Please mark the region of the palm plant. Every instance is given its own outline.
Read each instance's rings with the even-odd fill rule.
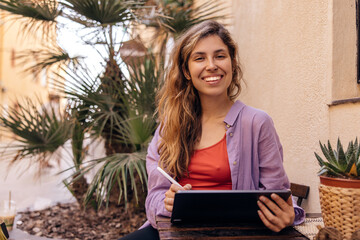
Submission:
[[[114,195],[117,204],[123,199],[125,204],[129,201],[141,199],[145,196],[147,179],[145,168],[145,151],[156,126],[155,117],[155,96],[158,85],[161,81],[166,42],[171,38],[175,38],[182,32],[193,25],[205,20],[224,17],[215,15],[218,9],[216,1],[212,0],[197,8],[192,8],[193,0],[136,0],[46,0],[42,1],[32,0],[0,0],[0,9],[11,13],[8,18],[16,21],[20,19],[23,23],[23,29],[26,34],[41,33],[45,47],[25,52],[22,58],[25,62],[28,56],[34,56],[39,61],[30,67],[38,73],[44,68],[55,71],[55,90],[69,101],[65,116],[61,119],[67,125],[56,132],[64,140],[56,142],[60,145],[71,138],[74,175],[64,181],[79,201],[87,203],[94,199],[100,205],[105,201],[108,205]],[[123,64],[120,51],[123,42],[131,37],[139,22],[157,30],[156,36],[160,38],[160,57],[149,54],[143,59],[139,59],[133,64]],[[54,42],[54,33],[66,30],[68,25],[63,24],[65,19],[77,27],[77,34],[82,45],[89,46],[98,53],[101,70],[94,71],[83,56],[72,56]],[[101,138],[105,140],[106,157],[85,163],[86,149],[84,143],[85,135],[93,139]],[[16,131],[16,123],[10,124],[6,117],[1,117],[0,123],[20,137],[28,126]],[[87,187],[84,175],[100,164],[100,168],[91,182],[86,195],[83,195]],[[31,155],[37,155],[39,151],[26,152],[24,145],[22,150]],[[51,130],[56,122],[48,120]],[[30,144],[31,140],[29,136],[22,141]],[[19,118],[18,113],[13,111],[13,119]],[[45,148],[42,152],[53,151]],[[34,131],[29,130],[29,134],[35,134]],[[32,117],[33,112],[26,113]],[[52,146],[44,143],[45,147]]]
[[[32,160],[29,164],[38,163],[39,167],[39,174],[40,174],[42,167],[47,165],[52,155],[70,139],[73,126],[73,122],[57,113],[52,105],[46,107],[43,103],[40,110],[36,107],[40,105],[27,98],[24,104],[18,101],[14,106],[7,109],[2,109],[5,114],[0,116],[0,120],[1,126],[11,131],[17,138],[15,142],[7,147],[5,152],[3,152],[4,159],[11,158],[10,164],[16,164],[21,162],[25,158],[29,158]]]
[[[133,67],[129,77],[122,82],[114,81],[105,84],[102,75],[92,79],[84,68],[81,73],[67,71],[66,76],[71,76],[72,80],[65,86],[62,81],[58,81],[57,86],[59,91],[63,91],[73,102],[74,107],[69,110],[78,113],[78,119],[89,133],[95,138],[109,134],[108,139],[114,147],[107,151],[107,157],[91,160],[81,169],[77,169],[70,180],[65,182],[69,185],[99,165],[102,165],[92,181],[85,200],[85,205],[94,199],[91,197],[95,194],[99,207],[105,198],[107,203],[112,202],[120,203],[121,198],[126,204],[132,197],[136,200],[145,196],[138,196],[137,188],[146,189],[145,153],[147,145],[156,127],[155,119],[153,115],[155,108],[154,102],[160,72],[155,67],[154,57],[148,56],[140,67]],[[110,193],[117,197],[111,202]],[[134,179],[139,179],[139,185],[137,185]]]
[[[337,145],[337,150],[333,149],[329,141],[328,142],[328,147],[320,142],[320,146],[323,154],[325,157],[324,161],[316,152],[315,155],[321,168],[319,171],[319,175],[324,175],[341,178],[347,178],[360,179],[360,158],[359,160],[360,152],[360,147],[356,138],[355,142],[351,141],[349,142],[347,150],[345,152],[340,140],[338,138]]]
[[[94,136],[105,136],[107,152],[117,144],[113,139],[113,132],[120,132],[121,122],[129,115],[123,110],[121,101],[125,98],[124,93],[124,76],[118,64],[119,58],[119,49],[121,42],[117,38],[116,30],[127,29],[135,18],[133,12],[141,6],[143,1],[113,0],[89,0],[79,1],[71,0],[57,1],[53,0],[37,1],[26,1],[0,0],[0,8],[10,13],[7,17],[11,20],[21,20],[23,24],[23,32],[30,34],[41,32],[45,43],[50,42],[49,47],[42,47],[41,49],[24,52],[22,59],[26,61],[29,54],[39,61],[29,68],[34,72],[40,72],[43,68],[51,69],[55,65],[73,63],[73,71],[61,66],[62,71],[55,73],[59,76],[67,75],[66,79],[79,80],[81,85],[75,86],[74,91],[63,91],[69,100],[71,105],[68,109],[68,116],[67,121],[72,122],[72,127],[68,132],[67,139],[72,138],[73,161],[76,174],[69,188],[78,200],[82,202],[84,190],[88,187],[84,177],[78,173],[82,167],[85,150],[83,144],[85,132],[89,132]],[[54,44],[53,33],[67,27],[60,21],[63,17],[75,23],[85,33],[81,38],[83,44],[91,46],[102,53],[101,57],[105,66],[105,71],[101,77],[86,75],[79,58],[71,58],[67,52]],[[3,125],[18,135],[23,134],[18,131],[14,131],[16,123],[9,125],[6,118],[2,118]],[[84,77],[91,77],[87,82],[95,85],[84,85],[82,81]],[[26,152],[36,155],[39,151]],[[129,145],[128,143],[117,143],[122,145]],[[114,151],[120,153],[123,149]],[[24,140],[30,142],[30,138]],[[43,152],[49,152],[46,148]]]
[[[219,8],[219,2],[216,0],[209,0],[195,8],[193,0],[153,0],[152,2],[161,13],[143,22],[148,26],[155,29],[157,33],[154,37],[153,41],[159,49],[159,53],[164,63],[165,59],[166,46],[168,42],[175,39],[189,28],[206,20],[217,20],[227,18],[222,14],[218,13],[226,8]]]

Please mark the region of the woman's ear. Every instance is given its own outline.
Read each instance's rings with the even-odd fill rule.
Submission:
[[[184,75],[187,80],[191,80],[191,77],[189,73],[185,67],[183,65],[182,70]]]

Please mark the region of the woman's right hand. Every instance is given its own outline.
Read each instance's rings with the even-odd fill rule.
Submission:
[[[184,185],[186,186],[180,187],[174,184],[172,184],[169,189],[165,194],[164,205],[165,203],[165,209],[170,212],[172,212],[173,208],[173,206],[175,194],[178,190],[191,190],[192,186],[189,184]]]

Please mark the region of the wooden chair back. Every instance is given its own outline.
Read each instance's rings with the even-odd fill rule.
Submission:
[[[310,188],[309,186],[293,183],[291,183],[290,188],[293,196],[296,196],[298,198],[297,203],[298,207],[299,205],[300,207],[303,200],[303,199],[307,199],[309,192]]]

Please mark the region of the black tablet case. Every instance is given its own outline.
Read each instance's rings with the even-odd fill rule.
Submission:
[[[290,190],[189,190],[187,191],[178,191],[175,195],[175,199],[171,219],[172,224],[204,222],[214,222],[223,223],[228,222],[259,223],[261,222],[257,212],[258,208],[257,201],[260,196],[264,195],[271,199],[270,197],[271,193],[276,193],[284,199],[287,200],[291,193]]]

